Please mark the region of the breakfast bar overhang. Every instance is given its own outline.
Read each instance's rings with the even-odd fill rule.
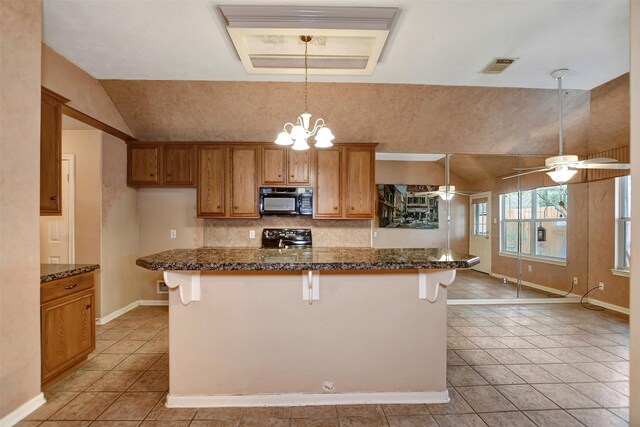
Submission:
[[[277,406],[379,403],[441,403],[449,401],[446,386],[446,287],[455,279],[455,269],[471,267],[479,262],[479,257],[438,249],[318,248],[308,249],[240,249],[205,248],[167,251],[138,259],[137,264],[146,269],[163,271],[169,289],[169,330],[170,384],[167,407]]]

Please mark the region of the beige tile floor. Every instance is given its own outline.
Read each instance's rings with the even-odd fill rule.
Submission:
[[[447,288],[448,299],[494,299],[517,298],[516,285],[512,283],[503,284],[501,279],[473,270],[458,270],[455,281]],[[520,298],[541,298],[548,299],[547,295],[548,293],[522,284]],[[567,284],[567,292],[571,284]]]
[[[448,314],[448,378],[451,403],[435,405],[359,405],[281,408],[167,409],[162,405],[168,388],[167,307],[140,307],[103,326],[97,327],[98,348],[88,361],[68,376],[45,390],[47,403],[18,425],[25,426],[209,426],[433,426],[624,426],[628,417],[628,319],[608,312],[589,312],[577,304],[538,305],[450,306]]]

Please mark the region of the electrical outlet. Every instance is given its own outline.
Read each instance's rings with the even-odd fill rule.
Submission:
[[[160,294],[167,294],[169,289],[166,284],[163,280],[157,280],[157,293]]]
[[[249,238],[251,239],[255,239],[256,236],[255,231],[256,230],[250,230],[249,233]]]
[[[576,286],[578,285],[578,277],[573,277],[572,282],[573,285]]]
[[[170,237],[171,239],[175,239],[177,236],[177,231],[174,229],[170,229]]]
[[[528,272],[532,272],[532,266],[530,263],[528,266]]]
[[[508,284],[508,280],[506,276],[505,278],[503,275],[502,280],[503,285],[507,285]]]
[[[605,286],[604,282],[599,282],[598,287],[600,291],[604,291],[604,286]]]
[[[497,218],[494,217],[493,220],[493,224],[497,224]]]
[[[373,238],[377,238],[378,237],[378,233],[379,232],[375,231],[373,233]]]

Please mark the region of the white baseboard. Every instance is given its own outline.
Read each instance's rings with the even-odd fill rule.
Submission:
[[[135,308],[139,306],[139,301],[134,301],[128,305],[109,314],[103,317],[96,319],[96,325],[103,325]]]
[[[526,286],[547,292],[559,295],[565,295],[567,291],[564,291],[534,283],[521,280],[521,284]],[[506,277],[509,281],[513,282],[517,282],[517,279],[511,277],[498,274],[492,272],[490,275],[493,277],[500,278]],[[570,293],[567,297],[581,298],[582,295],[573,293]]]
[[[168,306],[169,304],[168,300],[164,299],[166,300],[139,300],[139,305],[144,306]]]
[[[424,404],[449,403],[448,390],[443,391],[423,392],[391,392],[369,393],[301,393],[279,394],[233,395],[167,395],[165,407],[172,408],[223,407],[259,407],[317,405],[362,404]]]
[[[135,301],[128,305],[111,313],[106,316],[96,319],[96,325],[103,325],[109,322],[139,306],[168,306],[168,300],[139,300]]]
[[[43,393],[41,393],[36,396],[13,411],[1,419],[0,420],[0,427],[11,427],[15,425],[30,414],[41,406],[46,403],[46,400]]]
[[[506,298],[484,299],[451,299],[447,300],[447,305],[492,305],[515,304],[555,304],[576,303],[580,303],[580,298],[568,296],[564,298]]]
[[[615,305],[601,301],[590,298],[586,300],[591,304],[595,305],[614,311],[628,315],[630,314],[630,309],[623,307]]]

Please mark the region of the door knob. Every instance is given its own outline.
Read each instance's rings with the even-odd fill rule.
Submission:
[[[93,305],[90,304],[86,305],[86,309],[90,309],[92,306]]]
[[[54,201],[57,200],[57,196],[52,196],[51,195],[50,200]]]

